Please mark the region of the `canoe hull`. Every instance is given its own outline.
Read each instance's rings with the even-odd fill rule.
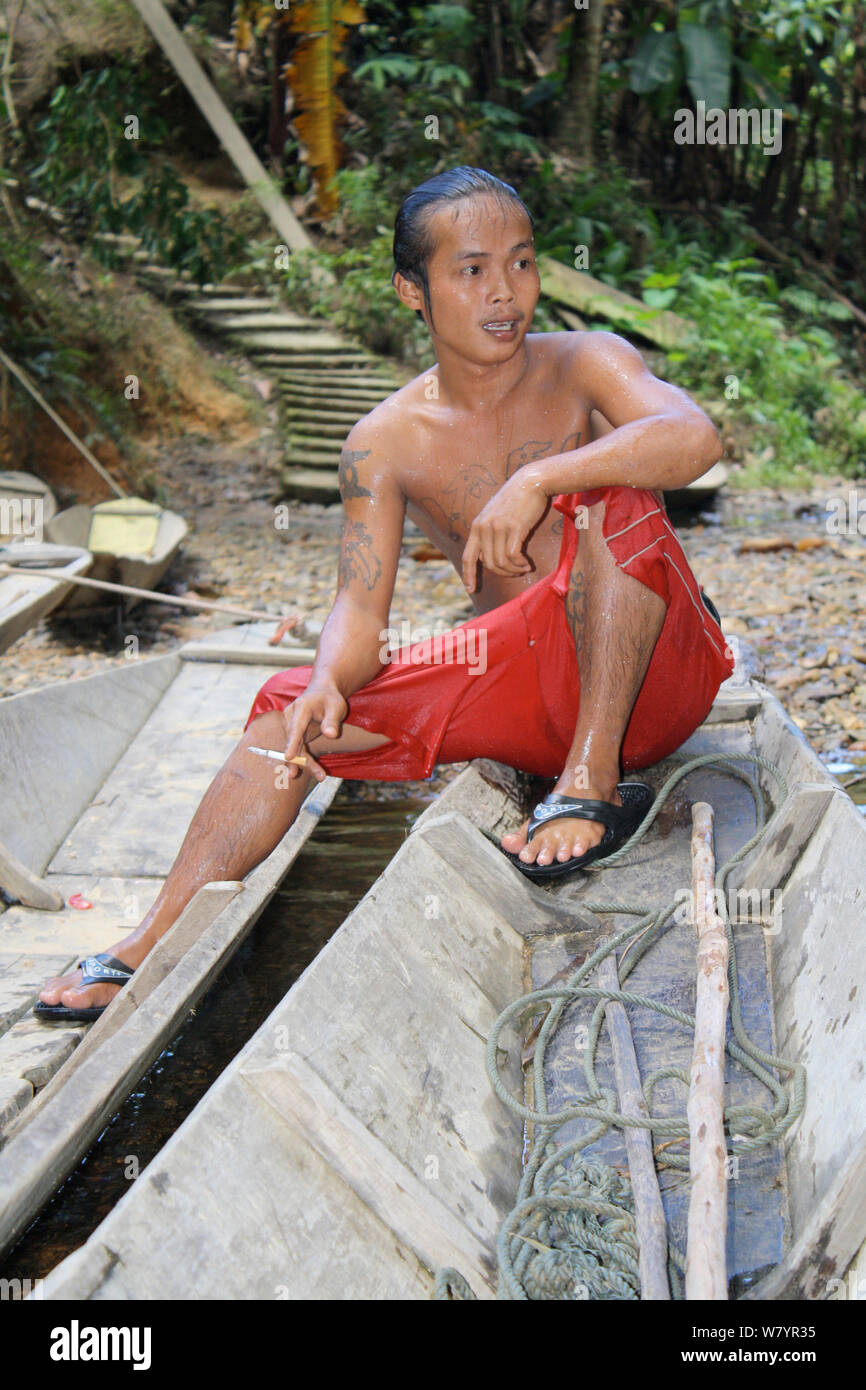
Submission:
[[[188,531],[187,523],[176,512],[164,511],[161,518],[154,551],[151,555],[129,555],[95,551],[89,578],[127,585],[131,587],[151,589],[157,585],[177,554]],[[45,530],[53,542],[84,546],[90,531],[92,508],[82,504],[57,513]],[[62,605],[65,610],[72,611],[117,601],[115,597],[104,591],[75,586]],[[127,612],[143,600],[130,596],[123,600]]]
[[[15,641],[43,618],[62,605],[74,587],[66,577],[89,574],[93,564],[93,558],[87,550],[75,547],[76,554],[56,570],[56,577],[47,578],[29,574],[26,568],[16,569],[15,573],[0,577],[0,654]],[[38,551],[44,563],[51,567],[51,552],[57,550],[69,551],[70,547],[58,547],[23,542],[4,547],[0,553],[0,559],[13,564],[20,553]]]

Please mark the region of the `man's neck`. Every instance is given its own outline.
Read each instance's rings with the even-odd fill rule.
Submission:
[[[440,387],[440,399],[455,410],[471,413],[498,408],[519,385],[529,368],[530,354],[529,342],[525,339],[519,351],[507,362],[490,365],[470,363],[462,356],[447,348],[442,349],[437,362]]]

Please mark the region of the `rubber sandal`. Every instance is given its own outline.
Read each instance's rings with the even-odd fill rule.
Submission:
[[[527,843],[538,829],[556,819],[570,817],[601,822],[606,828],[602,840],[579,858],[572,857],[565,861],[554,860],[546,866],[523,862],[517,853],[510,852],[499,846],[502,853],[526,876],[537,881],[565,876],[613,853],[630,838],[650,810],[655,798],[653,790],[644,783],[619,783],[617,789],[624,805],[618,806],[605,801],[569,797],[559,793],[551,793],[535,808],[527,827]]]
[[[75,968],[81,968],[84,972],[79,988],[99,983],[116,982],[125,985],[134,973],[134,969],[108,953],[102,953],[95,956],[89,956],[78,962]],[[102,1015],[108,1006],[75,1009],[61,1004],[50,1005],[40,1000],[33,1006],[33,1015],[44,1023],[63,1023],[92,1022]]]

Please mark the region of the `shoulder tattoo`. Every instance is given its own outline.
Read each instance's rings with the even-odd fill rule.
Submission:
[[[341,496],[344,501],[350,499],[357,498],[372,497],[372,492],[360,484],[357,475],[357,463],[369,455],[371,450],[351,450],[344,448],[341,453],[338,477]]]

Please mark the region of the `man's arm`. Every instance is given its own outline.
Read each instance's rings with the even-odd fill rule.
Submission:
[[[578,450],[535,461],[520,469],[520,476],[527,486],[536,485],[548,496],[613,485],[670,490],[683,487],[700,477],[722,456],[723,448],[718,432],[705,412],[681,389],[654,376],[634,347],[614,333],[595,332],[582,335],[574,357],[574,380],[590,409],[599,412],[615,428]]]
[[[291,758],[305,749],[310,770],[321,780],[326,774],[306,746],[321,733],[330,738],[338,738],[346,715],[348,697],[379,674],[384,664],[379,655],[388,621],[401,545],[406,499],[394,475],[378,430],[365,419],[359,422],[349,434],[341,456],[340,489],[346,518],[341,542],[336,599],[321,634],[317,653],[306,691],[286,709],[286,757]]]
[[[346,699],[378,675],[384,664],[378,655],[383,643],[382,633],[387,627],[401,546],[406,502],[400,486],[395,480],[378,433],[362,421],[350,431],[340,459],[340,489],[346,518],[341,542],[336,595],[331,612],[323,628],[309,686],[316,688],[324,684],[335,686]]]
[[[468,592],[475,591],[477,562],[493,572],[514,577],[529,572],[530,566],[522,550],[528,536],[544,515],[553,496],[608,486],[626,486],[656,490],[681,488],[705,473],[723,452],[721,440],[709,417],[682,390],[653,376],[636,349],[614,333],[578,333],[570,377],[576,394],[582,397],[591,420],[602,418],[613,427],[579,449],[526,463],[508,479],[473,521],[463,555],[463,580]]]

